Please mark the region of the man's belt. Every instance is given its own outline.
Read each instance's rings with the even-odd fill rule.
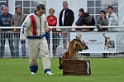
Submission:
[[[42,36],[27,36],[27,39],[41,39],[45,37],[47,35],[43,34]]]
[[[44,32],[46,33],[40,36],[27,36],[27,39],[41,39],[45,37],[46,37],[47,41],[50,37],[50,31],[46,32]]]

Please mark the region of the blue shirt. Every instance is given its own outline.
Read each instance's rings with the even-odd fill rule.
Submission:
[[[12,14],[8,13],[9,14],[5,15],[2,13],[0,16],[0,26],[11,26],[11,24]]]

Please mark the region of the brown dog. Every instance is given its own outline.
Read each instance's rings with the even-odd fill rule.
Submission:
[[[85,42],[80,40],[81,36],[80,35],[78,36],[77,34],[76,39],[73,39],[70,43],[68,51],[63,54],[62,58],[59,57],[59,65],[60,63],[59,69],[63,69],[63,60],[68,59],[77,59],[78,53],[78,51],[80,51],[88,49],[87,44],[86,46]]]

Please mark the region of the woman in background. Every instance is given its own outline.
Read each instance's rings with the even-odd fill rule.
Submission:
[[[96,25],[98,29],[99,33],[100,32],[108,31],[108,28],[102,28],[102,26],[108,26],[109,22],[107,18],[106,17],[106,12],[103,10],[100,11],[100,16],[98,17],[96,21]]]
[[[55,56],[56,52],[56,48],[58,47],[59,43],[60,38],[59,40],[60,37],[56,30],[56,28],[53,28],[52,31],[54,33],[52,33],[53,47],[53,53]],[[50,8],[49,11],[49,16],[47,16],[48,25],[51,26],[56,26],[57,22],[57,18],[58,17],[54,16],[55,10],[52,8]]]
[[[101,26],[108,26],[109,22],[107,17],[106,16],[106,12],[103,10],[100,11],[100,16],[98,17],[96,21],[96,25],[98,29],[99,32],[103,32],[108,31],[108,28],[104,28]],[[103,53],[103,58],[107,58],[107,53]]]
[[[79,10],[79,16],[78,14],[79,17],[75,24],[78,26],[82,26],[83,24],[82,19],[83,21],[84,10],[85,9],[81,8]],[[81,28],[75,28],[76,31],[81,31]]]

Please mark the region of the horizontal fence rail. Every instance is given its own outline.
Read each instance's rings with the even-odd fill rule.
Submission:
[[[64,52],[68,50],[68,48],[70,40],[70,32],[74,32],[76,33],[75,27],[76,28],[96,28],[96,26],[49,26],[49,28],[57,28],[57,31],[50,31],[50,40],[48,40],[48,43],[50,55],[51,59],[53,57],[57,57],[62,55]],[[3,39],[4,37],[2,37],[2,38],[0,37],[0,42],[1,40],[0,45],[1,46],[3,46],[1,47],[5,46],[4,53],[5,54],[1,54],[0,55],[3,55],[3,57],[13,57],[12,53],[13,54],[14,52],[16,58],[17,57],[26,57],[30,56],[28,54],[28,46],[26,42],[26,45],[19,44],[21,43],[19,41],[20,37],[20,32],[14,32],[13,30],[14,28],[19,29],[22,27],[0,27],[0,34],[1,32],[0,36],[2,36],[4,36],[2,35],[7,36],[7,34],[9,38],[10,38],[12,42],[10,45],[8,38],[5,39],[6,41],[5,45],[4,46],[3,43],[2,45]],[[92,52],[89,56],[88,52],[87,54],[81,53],[80,57],[81,56],[83,55],[83,57],[102,57],[103,54],[101,53],[98,54],[97,52],[97,54]],[[112,53],[108,53],[107,56],[110,57],[124,57],[123,53],[124,51],[119,51],[121,52]],[[124,26],[102,26],[102,28],[118,28],[117,32],[120,32],[121,34],[121,30],[123,33]],[[72,30],[68,32],[68,31],[63,32],[62,33],[61,28],[70,28],[74,30]],[[12,31],[8,32],[7,33],[1,30],[2,29],[12,29]],[[0,50],[0,51],[4,52],[2,50],[4,49]],[[12,35],[11,38],[9,35]],[[66,46],[64,46],[65,44]],[[13,49],[12,47],[13,45]],[[18,48],[19,46],[19,50]],[[65,49],[63,48],[65,47]]]
[[[49,26],[49,28],[96,28],[96,26]],[[121,26],[101,26],[104,28],[124,28],[124,25],[119,25]],[[0,28],[7,29],[20,28],[22,27],[20,27],[16,26],[18,27],[14,26],[10,26],[12,27],[0,27]]]

